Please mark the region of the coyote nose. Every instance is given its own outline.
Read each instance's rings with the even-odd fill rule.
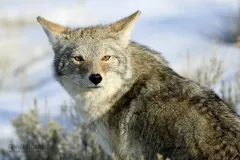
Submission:
[[[102,80],[102,76],[101,75],[97,73],[98,74],[92,74],[89,76],[89,80],[96,85],[100,83]]]

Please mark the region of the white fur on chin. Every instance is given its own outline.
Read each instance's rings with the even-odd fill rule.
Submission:
[[[87,91],[85,91],[76,95],[74,99],[75,99],[76,103],[81,105],[81,106],[88,116],[85,117],[87,117],[86,121],[93,120],[94,120],[100,117],[106,113],[110,110],[112,104],[110,102],[112,98],[118,91],[121,87],[122,87],[123,83],[117,75],[111,74],[113,75],[109,76],[102,87],[96,88],[92,88]],[[116,78],[111,78],[111,77],[115,77]]]

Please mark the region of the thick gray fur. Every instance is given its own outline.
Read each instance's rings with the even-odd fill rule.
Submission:
[[[75,100],[81,109],[82,114],[86,121],[97,126],[100,144],[109,152],[114,152],[118,159],[126,159],[130,156],[135,157],[140,157],[141,155],[146,159],[152,160],[157,158],[156,154],[159,153],[172,160],[177,159],[212,159],[221,160],[240,159],[240,117],[229,107],[212,91],[190,80],[180,76],[168,66],[167,62],[161,57],[159,53],[137,43],[129,41],[131,32],[140,13],[139,11],[134,14],[124,19],[112,24],[103,26],[102,25],[84,28],[72,29],[55,24],[39,17],[38,20],[42,25],[49,38],[55,52],[54,69],[56,79]],[[100,73],[104,79],[97,87],[89,81],[88,76],[93,73]],[[80,62],[74,60],[74,56],[81,56],[84,60]],[[112,57],[107,61],[100,60],[106,55],[110,55]]]

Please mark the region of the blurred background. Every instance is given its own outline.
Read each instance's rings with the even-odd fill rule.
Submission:
[[[77,115],[75,109],[75,118],[68,106],[74,105],[73,101],[58,83],[54,80],[52,69],[53,52],[46,36],[41,27],[37,22],[36,17],[41,16],[49,20],[65,26],[80,27],[91,25],[95,25],[100,23],[105,24],[112,22],[129,15],[137,10],[141,10],[142,14],[132,35],[132,39],[162,53],[172,68],[180,74],[214,90],[235,110],[240,114],[240,4],[240,0],[183,0],[179,1],[171,0],[103,0],[99,1],[95,0],[64,0],[60,1],[54,0],[23,0],[19,1],[15,0],[0,0],[0,7],[0,122],[0,148],[9,150],[8,146],[11,140],[15,143],[26,143],[30,141],[22,135],[30,134],[34,135],[37,129],[42,138],[48,134],[44,131],[50,119],[60,126],[66,126],[67,130],[71,130]],[[51,130],[50,138],[55,136],[56,127]],[[64,139],[63,132],[58,135]],[[45,143],[43,138],[37,142]],[[58,140],[62,143],[65,140]],[[5,157],[8,152],[4,152]],[[30,122],[34,122],[31,124],[26,124]]]

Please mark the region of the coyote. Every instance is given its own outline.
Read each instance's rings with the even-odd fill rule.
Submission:
[[[148,160],[157,159],[158,153],[173,160],[176,159],[217,159],[221,160],[230,159],[240,159],[240,117],[222,100],[212,91],[188,79],[182,77],[172,70],[164,59],[159,53],[135,42],[130,41],[131,33],[140,15],[140,10],[133,14],[114,23],[106,25],[99,25],[83,28],[71,28],[62,26],[40,17],[36,18],[42,26],[48,37],[53,49],[55,56],[53,66],[56,79],[77,103],[86,122],[97,127],[99,142],[106,151],[110,153],[114,153],[118,159],[128,159],[128,157],[143,157]]]

